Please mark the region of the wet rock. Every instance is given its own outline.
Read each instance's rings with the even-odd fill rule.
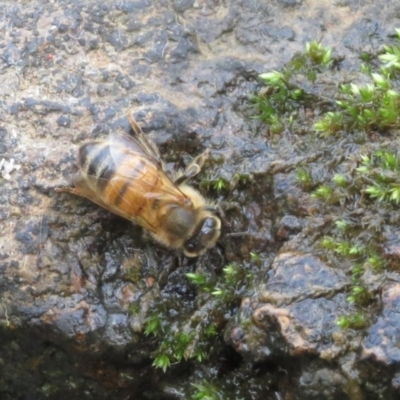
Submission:
[[[397,234],[393,233],[391,234],[386,234],[386,242],[383,250],[386,258],[390,264],[392,268],[397,269],[397,271],[400,267],[400,242]]]
[[[363,357],[367,358],[371,357],[387,366],[396,365],[400,362],[400,349],[397,344],[400,333],[400,319],[399,315],[400,301],[400,284],[393,283],[387,285],[383,288],[382,295],[383,310],[381,315],[373,326],[368,329],[368,334],[363,343]]]
[[[74,95],[74,97],[80,97],[84,92],[82,87],[83,81],[82,77],[74,74],[68,74],[64,76],[63,75],[62,80],[59,81],[57,86],[56,89],[58,92],[64,91],[66,92]]]
[[[9,66],[15,65],[16,63],[20,61],[21,57],[21,53],[17,46],[13,45],[14,44],[9,44],[2,54],[1,57],[7,64]]]
[[[22,103],[15,103],[11,105],[9,109],[10,110],[10,114],[15,115],[16,113],[17,115],[19,111],[22,106]]]
[[[279,223],[277,234],[279,238],[284,240],[289,238],[292,234],[298,233],[302,228],[302,224],[300,220],[296,217],[294,216],[288,215],[283,217]]]
[[[290,174],[282,174],[278,173],[274,175],[275,193],[279,196],[277,201],[283,202],[285,207],[286,207],[295,215],[302,216],[315,214],[317,210],[317,204],[311,200],[309,195],[308,197],[304,192],[296,183],[296,179],[294,175]]]
[[[127,323],[128,321],[128,316],[125,314],[110,314],[108,318],[106,327],[104,333],[104,339],[110,344],[114,346],[125,346],[132,341],[132,335]]]
[[[291,253],[282,253],[274,261],[271,272],[269,274],[268,284],[260,292],[260,298],[264,300],[271,299],[278,303],[282,303],[286,299],[290,300],[300,295],[302,297],[308,294],[315,294],[315,289],[319,288],[323,291],[335,291],[342,288],[346,281],[345,276],[343,272],[329,267],[315,256]],[[271,286],[276,288],[271,290]]]
[[[107,40],[116,50],[120,51],[128,47],[129,43],[128,37],[122,32],[120,30],[112,32],[107,36]]]
[[[225,332],[225,339],[234,346],[236,350],[247,357],[260,361],[279,355],[297,355],[314,354],[325,359],[331,359],[339,356],[343,349],[335,344],[331,337],[340,329],[336,326],[337,315],[344,309],[349,307],[346,303],[345,298],[340,292],[345,284],[345,277],[343,273],[332,269],[313,256],[289,253],[283,253],[275,259],[267,282],[259,287],[255,296],[243,301],[238,317]],[[243,331],[243,325],[248,327]]]
[[[4,345],[0,353],[0,398],[80,398],[83,394],[98,399],[194,397],[194,385],[200,377],[214,383],[223,377],[222,388],[232,387],[224,398],[332,398],[373,399],[388,393],[398,394],[396,369],[396,299],[385,281],[383,312],[378,307],[363,343],[364,330],[358,333],[338,330],[337,315],[355,310],[345,301],[351,282],[347,264],[323,258],[317,242],[332,223],[335,210],[310,198],[310,193],[296,182],[296,167],[308,166],[317,182],[337,170],[330,157],[334,149],[347,159],[361,151],[360,145],[349,144],[346,150],[324,138],[311,140],[307,124],[300,136],[288,131],[273,138],[260,120],[254,120],[248,95],[259,89],[258,73],[279,68],[310,40],[323,37],[323,44],[332,47],[344,61],[336,65],[330,88],[337,85],[339,74],[360,69],[355,49],[378,54],[388,33],[394,31],[396,9],[378,2],[363,4],[356,0],[341,4],[293,1],[269,2],[251,1],[222,2],[185,0],[161,1],[156,6],[148,0],[47,2],[32,1],[22,7],[11,5],[0,7],[1,49],[0,156],[21,166],[0,182],[0,218],[3,224],[0,239],[0,340]],[[76,168],[76,150],[85,140],[104,139],[111,131],[131,131],[125,114],[130,108],[146,133],[157,143],[170,171],[182,168],[207,147],[212,153],[203,171],[190,183],[212,201],[228,203],[222,245],[200,259],[189,262],[143,236],[141,230],[84,199],[57,192],[53,189],[69,185]],[[167,350],[175,346],[175,330],[184,325],[186,333],[199,325],[193,344],[213,324],[219,332],[231,319],[225,335],[233,350],[217,334],[205,363],[174,363],[166,374],[150,366],[160,343],[168,337]],[[185,273],[212,271],[214,280],[222,285],[225,266],[234,263],[257,282],[244,297],[238,316],[234,317],[241,300],[234,293],[229,307],[217,301],[214,295],[190,283]],[[369,219],[361,214],[366,234],[385,223],[380,243],[391,266],[392,286],[396,280],[397,247],[396,236],[396,213],[383,210]],[[157,310],[162,314],[163,333],[157,337],[143,335],[149,319]],[[360,279],[379,298],[383,286],[367,267]],[[230,186],[218,191],[214,185],[219,178]],[[371,378],[378,365],[385,369],[380,370],[381,382]],[[307,91],[311,85],[299,79],[298,86]],[[359,343],[363,344],[364,359],[359,360]],[[324,88],[322,81],[313,95],[317,97]]]
[[[285,7],[290,7],[294,6],[301,5],[303,1],[301,0],[277,0]]]
[[[196,25],[196,31],[200,36],[206,43],[210,43],[220,37],[225,33],[232,31],[236,24],[237,11],[234,7],[230,7],[220,16],[213,13],[200,15],[195,21]]]
[[[267,27],[266,29],[261,32],[261,33],[266,35],[270,37],[276,41],[289,40],[294,40],[296,35],[294,31],[289,27],[283,27],[279,28],[275,27]]]
[[[143,24],[139,21],[135,19],[131,19],[127,24],[127,29],[126,27],[127,32],[134,32],[139,31],[143,28]]]
[[[148,8],[150,5],[148,1],[144,0],[137,0],[131,1],[127,0],[122,2],[118,5],[118,8],[129,13],[131,13]]]
[[[363,20],[355,22],[353,25],[348,28],[346,38],[344,41],[345,46],[351,47],[353,50],[358,49],[372,49],[371,46],[376,46],[379,44],[367,40],[367,37],[372,37],[376,35],[377,31],[381,29],[379,25],[370,20],[363,19]]]
[[[190,54],[199,52],[199,49],[197,43],[195,42],[195,38],[186,37],[182,37],[179,41],[175,48],[173,48],[170,54],[170,56],[178,59],[186,59]]]
[[[392,381],[392,387],[398,392],[400,392],[400,373],[396,373],[393,378]]]
[[[153,43],[150,49],[145,55],[146,59],[153,63],[161,61],[165,57],[167,48],[168,46],[168,41],[166,32],[160,32],[155,35],[153,39]]]
[[[57,119],[57,123],[59,126],[66,127],[70,127],[71,121],[71,119],[67,116],[61,116]]]
[[[332,399],[347,398],[344,389],[347,381],[343,375],[336,371],[325,368],[320,368],[320,366],[316,366],[315,369],[304,371],[299,380],[299,388],[298,397],[304,399],[319,399],[322,395],[324,399]]]
[[[70,109],[69,107],[57,102],[51,101],[42,100],[38,100],[33,98],[29,98],[25,100],[24,105],[27,108],[38,114],[46,114],[49,112],[59,112],[70,113]]]
[[[0,129],[0,154],[6,154],[8,147],[5,142],[5,138],[7,134],[7,131],[4,129]]]
[[[135,85],[135,82],[128,76],[121,73],[118,73],[117,78],[116,76],[116,81],[119,82],[120,85],[123,89],[128,90],[132,89]]]
[[[194,2],[194,0],[174,0],[173,3],[173,8],[176,12],[180,13],[184,11],[193,6]]]

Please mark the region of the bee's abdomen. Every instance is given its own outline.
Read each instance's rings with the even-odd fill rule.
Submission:
[[[137,215],[148,200],[143,195],[154,187],[157,181],[157,175],[148,171],[155,167],[150,165],[139,157],[128,155],[124,149],[107,142],[89,142],[81,147],[79,151],[79,161],[81,169],[89,187],[101,197],[103,203],[115,208],[116,207],[126,215]]]
[[[92,182],[96,182],[96,188],[92,189],[102,190],[110,179],[114,176],[116,169],[116,165],[111,154],[110,148],[107,142],[90,142],[83,145],[79,150],[79,162],[82,172],[88,176]]]

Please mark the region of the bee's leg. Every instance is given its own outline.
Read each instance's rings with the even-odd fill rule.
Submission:
[[[175,271],[183,266],[183,255],[178,254],[177,255],[175,251],[170,250],[167,254],[168,254],[168,257],[166,261],[163,260],[163,267],[158,276],[157,280],[160,288],[162,289],[167,285],[169,277]]]
[[[140,127],[134,118],[132,112],[128,112],[128,119],[132,129],[135,134],[135,135],[139,136],[143,134],[143,133]]]
[[[66,187],[56,188],[55,191],[58,192],[65,192],[84,197],[89,197],[90,199],[89,192],[85,179],[84,179],[80,173],[78,173],[73,175],[71,180],[73,185],[73,187]]]
[[[55,188],[54,190],[59,193],[69,193],[77,195],[80,195],[79,190],[75,189],[77,188],[67,187],[61,187],[59,188]]]
[[[65,187],[55,188],[55,191],[59,193],[69,193],[80,196],[87,197],[84,193],[84,190],[81,189],[79,185],[76,184],[77,178],[75,174],[72,179],[72,183],[75,185],[72,187]]]
[[[221,218],[225,217],[224,211],[223,211],[221,207],[217,204],[218,205],[209,205],[204,207],[205,210],[212,212],[217,215],[217,216]]]
[[[224,212],[222,208],[218,205],[211,205],[204,207],[204,209],[213,213],[221,219],[223,225],[227,226],[229,227],[230,225],[226,219],[225,213]]]
[[[210,154],[210,149],[206,149],[205,151],[196,157],[195,157],[191,163],[188,167],[189,168],[193,165],[197,165],[199,168],[199,172],[203,166],[205,162],[208,158]]]
[[[210,153],[210,152],[209,148],[202,153],[193,159],[193,160],[187,167],[181,176],[178,176],[175,180],[175,185],[179,185],[187,180],[192,178],[198,174],[201,170]]]

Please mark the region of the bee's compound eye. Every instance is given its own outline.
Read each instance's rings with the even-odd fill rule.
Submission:
[[[185,242],[184,247],[186,255],[193,257],[203,254],[207,249],[213,247],[218,239],[220,234],[220,225],[217,219],[213,217],[208,217],[203,220],[202,225],[190,239]]]
[[[217,227],[217,223],[215,218],[206,218],[205,222],[203,224],[201,231],[201,233],[206,234],[213,230]]]

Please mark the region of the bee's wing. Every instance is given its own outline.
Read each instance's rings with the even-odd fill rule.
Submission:
[[[155,145],[148,140],[143,133],[139,135],[132,136],[125,133],[110,133],[109,138],[109,144],[110,152],[114,160],[116,161],[119,159],[121,152],[125,154],[130,154],[134,156],[138,156],[146,158],[159,168],[163,169],[162,161],[159,155],[156,151]]]
[[[157,146],[149,139],[145,136],[142,130],[139,125],[134,118],[132,113],[128,113],[128,118],[133,131],[135,135],[129,135],[125,133],[111,133],[109,136],[109,140],[111,152],[113,151],[113,145],[119,145],[126,149],[131,153],[146,158],[154,164],[158,166],[159,168],[164,169],[163,165]]]
[[[97,186],[99,179],[92,175],[86,175],[84,179],[80,174],[78,174],[73,176],[74,188],[64,188],[57,190],[60,192],[68,192],[80,196],[84,197],[90,200],[100,206],[128,220],[132,220],[132,216],[124,211],[120,208],[114,205],[109,203],[102,195],[93,188]],[[140,225],[150,231],[155,232],[154,226],[141,217],[135,217],[134,220]],[[100,180],[105,180],[100,178]]]
[[[138,224],[152,232],[155,233],[159,224],[157,210],[160,205],[190,205],[191,201],[168,177],[163,171],[153,164],[144,162],[140,168],[119,168],[115,175],[108,183],[108,187],[115,196],[110,210]],[[124,170],[132,173],[124,173]]]
[[[123,177],[119,176],[114,177],[109,183],[106,179],[96,177],[92,175],[86,175],[84,179],[81,176],[77,175],[73,178],[75,188],[69,188],[62,190],[87,198],[93,202],[115,214],[120,216],[128,220],[135,222],[144,228],[154,233],[156,232],[156,227],[153,222],[140,215],[132,215],[132,202],[128,200],[135,199],[136,194],[132,197],[132,190],[139,190],[137,186],[129,189],[131,194],[127,193],[126,197],[122,196],[121,199],[121,204],[117,204],[108,201],[108,198],[94,188],[100,184],[109,185],[115,189],[121,188],[121,183],[125,184],[125,180],[122,182]]]
[[[131,180],[130,188],[138,193],[146,193],[147,199],[156,199],[174,202],[181,204],[190,201],[187,197],[169,177],[166,173],[156,145],[147,138],[130,113],[128,117],[132,128],[135,134],[131,135],[123,133],[111,133],[109,136],[109,147],[111,156],[115,164],[120,166],[122,159],[145,159],[151,163],[145,163],[148,170],[148,174],[141,174],[141,176],[136,175],[132,176],[133,169],[127,168],[125,175],[122,169],[118,167],[118,174],[120,178],[126,182]],[[159,179],[159,182],[156,186],[156,192],[151,189],[154,184],[152,175],[156,175]],[[136,184],[142,187],[135,188]],[[149,181],[146,181],[146,177],[149,177]],[[113,180],[118,178],[116,175]]]
[[[120,203],[127,202],[131,205],[137,199],[142,199],[147,202],[154,201],[173,203],[181,205],[190,203],[190,200],[179,188],[165,173],[160,167],[150,162],[135,158],[130,157],[127,162],[135,160],[135,166],[131,165],[119,167],[114,176],[110,179],[109,183],[114,189],[120,193]]]

